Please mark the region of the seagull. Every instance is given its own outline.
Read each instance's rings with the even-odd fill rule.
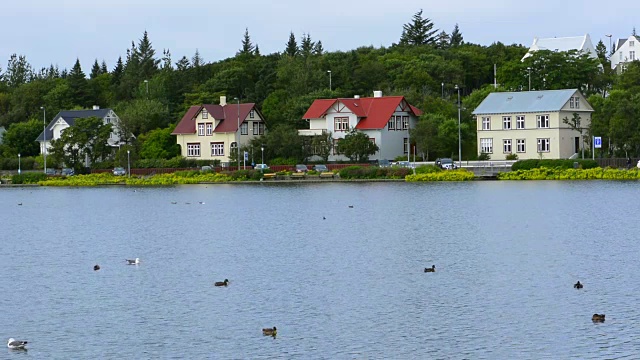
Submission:
[[[21,202],[16,205],[22,206],[23,205],[22,202]]]
[[[172,204],[176,204],[178,203],[174,201],[172,202],[170,203]]]
[[[27,341],[25,341],[15,340],[14,338],[10,338],[9,340],[8,338],[8,343],[7,345],[9,349],[15,349],[26,350],[26,347]]]
[[[201,201],[199,201],[199,204],[205,204],[205,202]]]
[[[350,208],[354,208],[354,206],[352,205],[347,206]]]
[[[185,202],[185,204],[192,204],[189,202]]]
[[[138,258],[136,258],[132,260],[130,259],[125,259],[127,263],[127,265],[138,265],[140,263],[140,259]]]

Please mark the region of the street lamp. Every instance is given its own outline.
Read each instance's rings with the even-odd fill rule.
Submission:
[[[21,155],[19,152],[18,156],[19,160],[18,175],[22,174],[21,173]]]
[[[527,67],[528,73],[528,81],[529,85],[528,86],[528,90],[531,91],[531,67]]]
[[[262,158],[261,156],[262,161],[261,166],[261,173],[263,173],[264,167],[264,146],[261,146],[261,150]]]
[[[43,110],[43,145],[44,165],[44,172],[46,175],[47,165],[47,155],[46,134],[46,110],[44,106],[41,106],[40,109]]]
[[[442,94],[441,98],[444,99],[444,82],[441,83],[442,90]]]
[[[240,170],[240,156],[239,152],[240,146],[240,106],[239,98],[237,97],[233,99],[237,101],[237,129],[238,139],[236,145],[236,150],[237,162],[238,170]]]
[[[461,115],[460,94],[460,87],[457,85],[455,85],[455,89],[457,90],[458,96],[458,135],[459,149],[458,156],[459,164],[458,168],[461,168]]]
[[[610,55],[613,54],[612,43],[612,34],[606,34],[605,36],[609,38],[610,45],[609,49]]]
[[[331,70],[327,70],[327,72],[329,75],[329,81],[330,79],[329,83],[330,87],[329,88],[331,92],[332,90],[332,72]]]
[[[127,150],[127,154],[128,168],[128,176],[130,179],[130,150]]]
[[[145,84],[146,84],[146,88],[147,100],[149,99],[149,82],[148,80],[144,80]]]

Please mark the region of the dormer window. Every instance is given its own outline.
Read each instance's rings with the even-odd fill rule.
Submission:
[[[208,111],[205,109],[203,109],[202,112],[202,119],[208,119]]]
[[[251,110],[249,114],[249,118],[252,119],[255,117],[255,110]]]
[[[634,41],[629,41],[629,47],[634,47]]]

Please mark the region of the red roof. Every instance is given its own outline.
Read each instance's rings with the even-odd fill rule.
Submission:
[[[195,118],[198,116],[202,108],[205,108],[213,119],[221,120],[214,130],[215,133],[238,132],[238,104],[228,104],[224,106],[213,104],[205,104],[201,106],[191,106],[172,133],[172,135],[189,134],[196,134],[196,129]],[[246,119],[252,109],[258,113],[254,103],[240,103],[239,110],[240,119]]]
[[[202,106],[191,106],[185,114],[172,133],[172,135],[185,134],[192,134],[196,132],[196,127],[194,119],[199,112]]]
[[[319,99],[314,101],[303,117],[303,119],[315,119],[324,117],[329,109],[337,102],[344,104],[348,109],[360,119],[356,128],[359,129],[380,129],[384,128],[397,108],[403,101],[406,103],[406,99],[402,96],[387,96],[385,97],[351,98],[325,99]],[[412,113],[416,116],[420,116],[423,112],[415,107],[409,104],[408,112]]]

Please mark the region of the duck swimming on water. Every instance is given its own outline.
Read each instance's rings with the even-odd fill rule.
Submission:
[[[425,268],[424,271],[425,273],[430,272],[435,272],[435,265],[431,265],[433,266],[430,268]]]

